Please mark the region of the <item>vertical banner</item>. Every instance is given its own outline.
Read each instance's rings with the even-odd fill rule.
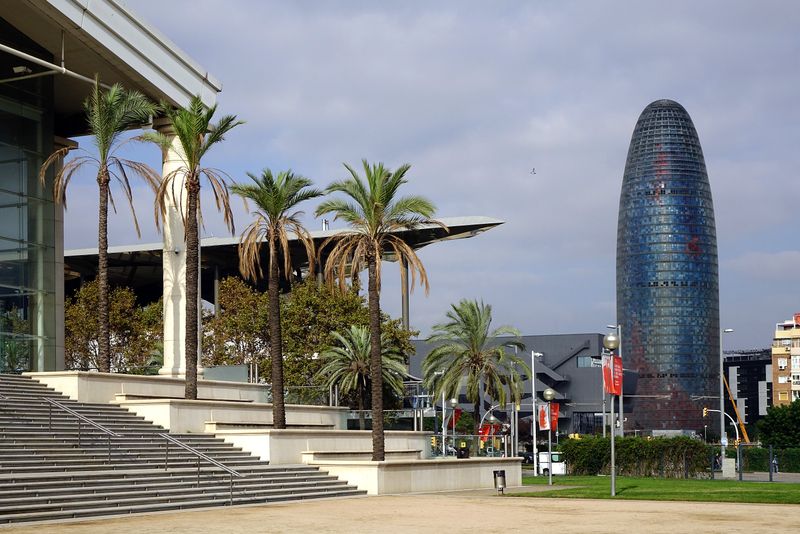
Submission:
[[[558,430],[559,407],[558,403],[551,404],[550,424],[552,429],[556,431]]]
[[[549,410],[547,404],[544,404],[539,407],[538,420],[539,430],[551,430],[550,421]]]
[[[602,362],[603,384],[605,393],[616,395],[620,395],[622,391],[622,377],[623,373],[622,360],[619,356],[607,354],[602,356]]]

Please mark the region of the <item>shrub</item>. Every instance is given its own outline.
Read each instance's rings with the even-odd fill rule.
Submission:
[[[687,437],[657,438],[626,437],[615,439],[616,473],[625,476],[642,476],[646,477],[661,476],[673,478],[681,478],[686,474],[693,476],[706,470],[710,463],[710,452],[704,443]],[[580,475],[610,474],[610,438],[589,437],[578,440],[568,440],[561,445],[570,474]]]

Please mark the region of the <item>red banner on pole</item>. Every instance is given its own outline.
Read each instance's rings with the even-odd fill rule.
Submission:
[[[550,423],[548,404],[544,404],[539,407],[538,420],[539,430],[548,430],[551,428]]]
[[[614,395],[620,395],[622,391],[622,386],[623,370],[621,356],[603,355],[602,361],[603,383],[605,392]]]
[[[552,403],[550,409],[551,411],[550,416],[550,420],[551,428],[556,431],[558,430],[559,407],[559,403]]]

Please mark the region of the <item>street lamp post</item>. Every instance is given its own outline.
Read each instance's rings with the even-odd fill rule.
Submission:
[[[729,329],[722,329],[720,333],[719,376],[720,404],[720,434],[721,454],[721,458],[725,457],[725,446],[723,443],[725,436],[725,423],[724,400],[724,386],[723,382],[724,376],[724,364],[723,341],[723,334],[733,332],[733,329],[727,328]]]
[[[456,432],[455,409],[458,404],[458,400],[455,398],[451,398],[450,403],[452,410],[452,419],[453,423],[452,426],[452,433],[454,445],[453,444],[454,451],[456,448]]]
[[[615,496],[616,492],[615,454],[615,435],[616,433],[614,423],[614,404],[613,393],[612,393],[610,413],[611,421],[611,428],[610,435],[611,441],[610,445],[611,461],[610,471],[611,477],[611,497]],[[619,337],[613,333],[609,333],[604,337],[603,342],[604,347],[613,353],[613,351],[619,347]],[[612,381],[613,379],[613,370],[612,372]]]
[[[623,383],[620,390],[619,401],[619,411],[620,433],[620,437],[624,437],[624,381],[624,368],[623,370]],[[618,355],[621,360],[623,356],[622,343],[621,344],[622,337],[622,327],[621,323],[616,325],[607,325],[608,328],[615,329],[618,340]]]
[[[548,485],[552,485],[552,473],[553,469],[552,464],[552,428],[551,405],[552,398],[555,398],[555,391],[548,387],[543,393],[544,398],[548,404],[548,413],[547,415],[550,420],[548,423]]]
[[[532,364],[531,369],[531,389],[532,417],[531,433],[532,435],[532,448],[533,458],[534,476],[538,476],[538,459],[537,430],[536,393],[536,383],[535,360],[543,356],[543,354],[531,350],[531,360]]]

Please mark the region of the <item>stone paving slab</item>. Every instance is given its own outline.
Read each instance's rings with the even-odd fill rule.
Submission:
[[[328,533],[349,532],[405,532],[490,533],[494,532],[623,533],[630,532],[708,534],[723,533],[786,532],[800,523],[800,507],[788,505],[589,500],[579,499],[531,499],[495,496],[492,489],[478,492],[443,493],[355,498],[162,513],[125,517],[0,528],[0,533],[41,534],[49,533],[70,534],[132,534],[165,533],[174,534],[206,532],[216,534],[276,532]]]

